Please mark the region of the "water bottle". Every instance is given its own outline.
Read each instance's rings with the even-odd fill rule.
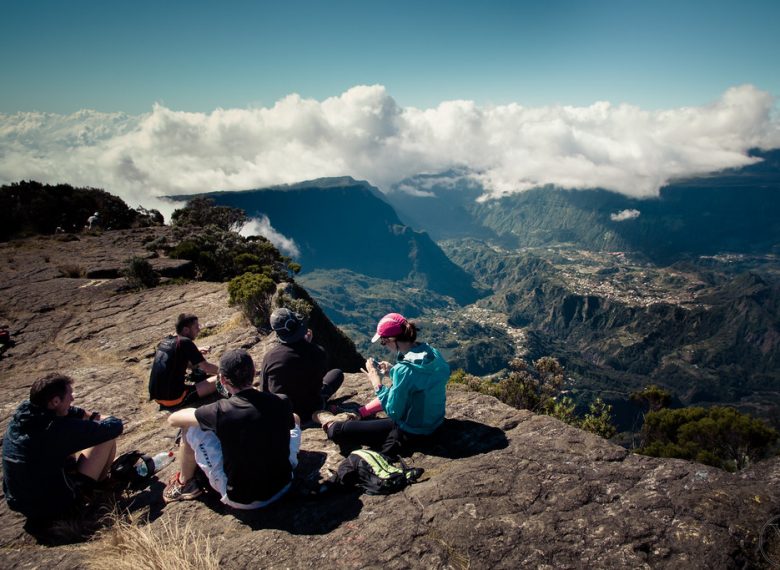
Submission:
[[[173,451],[169,451],[165,452],[161,452],[153,456],[152,460],[154,467],[152,474],[156,473],[174,461],[175,456]],[[147,465],[145,461],[139,461],[135,467],[138,474],[142,477],[149,475]]]

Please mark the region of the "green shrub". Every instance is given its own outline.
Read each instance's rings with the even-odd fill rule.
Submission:
[[[547,402],[544,409],[544,413],[562,421],[567,424],[582,427],[581,423],[575,412],[576,405],[571,397],[567,396],[562,396],[557,398],[553,398]]]
[[[296,275],[301,271],[302,267],[299,263],[290,261],[292,262],[287,263],[288,268],[292,273]]]
[[[159,276],[154,270],[148,260],[136,256],[126,261],[126,268],[122,271],[123,276],[131,287],[136,288],[150,288],[156,286],[159,282]]]
[[[659,457],[672,457],[697,461],[733,472],[744,468],[757,461],[773,454],[780,434],[760,420],[727,407],[715,406],[710,408],[694,407],[678,409],[662,409],[646,414],[642,432],[642,447],[636,449],[638,453]]]
[[[36,234],[54,234],[58,228],[68,232],[77,232],[82,230],[89,217],[95,212],[99,213],[102,228],[125,229],[132,227],[139,216],[138,212],[129,208],[122,199],[103,190],[92,188],[76,188],[67,184],[48,185],[33,181],[22,181],[0,187],[0,241]],[[61,234],[60,240],[74,239]]]
[[[631,400],[647,407],[649,411],[654,412],[668,407],[671,402],[671,393],[654,384],[645,387],[640,391],[634,392],[629,395]]]
[[[616,428],[612,421],[612,406],[603,402],[599,397],[595,401],[590,404],[588,413],[584,417],[580,423],[580,427],[585,430],[600,436],[606,439],[613,437],[616,433]]]
[[[193,261],[197,260],[200,253],[200,249],[194,241],[187,240],[183,240],[174,247],[169,253],[170,258],[185,259]]]
[[[197,278],[212,281],[226,281],[246,273],[255,273],[264,274],[277,283],[290,280],[290,270],[287,266],[289,259],[281,255],[273,245],[260,235],[246,238],[234,232],[223,230],[215,226],[203,228],[186,226],[174,228],[174,238],[180,242],[169,251],[168,255],[173,258],[186,259],[193,261],[195,265]]]
[[[247,216],[243,210],[226,206],[217,206],[212,198],[196,197],[187,202],[186,206],[173,212],[171,219],[173,226],[185,226],[206,227],[212,225],[224,231],[239,231],[247,221]]]
[[[143,243],[146,250],[150,251],[154,251],[167,249],[167,239],[165,236],[161,236],[155,239],[153,236],[147,236],[148,239],[145,238]]]
[[[252,324],[258,327],[266,327],[270,314],[271,300],[277,285],[267,276],[254,273],[246,273],[232,279],[228,284],[229,302],[231,306],[239,306],[244,314]]]
[[[278,294],[274,301],[274,308],[278,308],[285,307],[307,318],[311,316],[313,308],[312,304],[304,299],[300,298],[293,298],[283,292]]]
[[[470,390],[495,397],[506,404],[519,409],[528,409],[537,413],[549,415],[569,424],[606,438],[614,436],[616,432],[611,416],[612,407],[598,399],[593,402],[584,418],[579,418],[576,414],[576,405],[573,399],[562,391],[564,377],[563,368],[554,357],[542,357],[530,365],[521,359],[513,359],[509,364],[509,371],[503,376],[494,380],[480,378],[467,373],[461,369],[455,370],[448,381],[464,385]]]

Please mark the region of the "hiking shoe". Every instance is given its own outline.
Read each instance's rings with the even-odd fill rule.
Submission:
[[[361,419],[358,414],[351,412],[343,412],[338,414],[334,414],[327,410],[320,410],[312,413],[312,420],[317,423],[318,423],[324,427],[334,422],[343,422]]]
[[[163,492],[163,498],[165,503],[188,500],[192,500],[200,496],[203,492],[203,490],[194,477],[186,483],[181,483],[180,478],[180,474],[178,471],[169,481]]]

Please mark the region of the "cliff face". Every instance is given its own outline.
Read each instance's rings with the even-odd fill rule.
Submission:
[[[320,429],[306,429],[293,495],[262,513],[238,514],[225,511],[212,499],[162,506],[160,483],[137,495],[131,509],[149,508],[152,530],[179,517],[210,536],[224,568],[332,566],[336,567],[569,568],[590,567],[736,568],[762,565],[757,541],[763,524],[780,510],[780,457],[735,475],[686,461],[645,458],[550,418],[508,408],[497,400],[452,387],[448,394],[447,420],[436,440],[410,458],[408,463],[426,470],[422,481],[389,498],[342,493],[313,496],[307,493],[342,458]],[[176,431],[166,428],[165,415],[147,401],[146,385],[155,343],[170,330],[179,311],[195,312],[213,333],[197,341],[200,346],[210,345],[214,362],[225,349],[244,345],[259,363],[270,339],[248,326],[228,304],[224,284],[200,283],[164,286],[138,293],[117,293],[118,279],[56,278],[57,255],[90,267],[115,268],[136,247],[134,233],[110,232],[68,243],[41,239],[0,245],[0,266],[7,268],[0,283],[3,300],[0,315],[18,343],[0,359],[0,429],[4,429],[16,405],[25,397],[33,378],[57,369],[75,377],[77,403],[126,420],[125,433],[119,440],[120,451],[138,448],[151,453],[171,447]],[[41,566],[85,567],[105,544],[97,540],[80,545],[42,547],[23,529],[24,519],[10,510],[0,502],[0,561],[5,569]],[[371,391],[361,374],[349,374],[337,398],[364,403]],[[176,470],[175,463],[159,475],[162,481]]]

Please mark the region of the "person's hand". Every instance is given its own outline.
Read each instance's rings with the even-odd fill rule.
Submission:
[[[386,375],[388,374],[388,372],[392,366],[391,362],[385,361],[380,361],[377,367],[381,374]]]
[[[99,412],[95,411],[91,411],[84,410],[84,412],[82,416],[82,419],[91,421],[95,421],[97,422],[101,421],[101,416]]]
[[[307,331],[305,335],[304,334],[304,339],[308,342],[312,342],[313,337],[313,333],[312,329],[307,329]]]
[[[205,355],[210,353],[211,346],[205,346],[201,348],[200,349],[201,354]]]
[[[362,371],[367,374],[368,378],[372,385],[375,390],[378,390],[381,386],[381,378],[378,370],[375,364],[375,359],[370,358],[366,360],[365,367]]]

